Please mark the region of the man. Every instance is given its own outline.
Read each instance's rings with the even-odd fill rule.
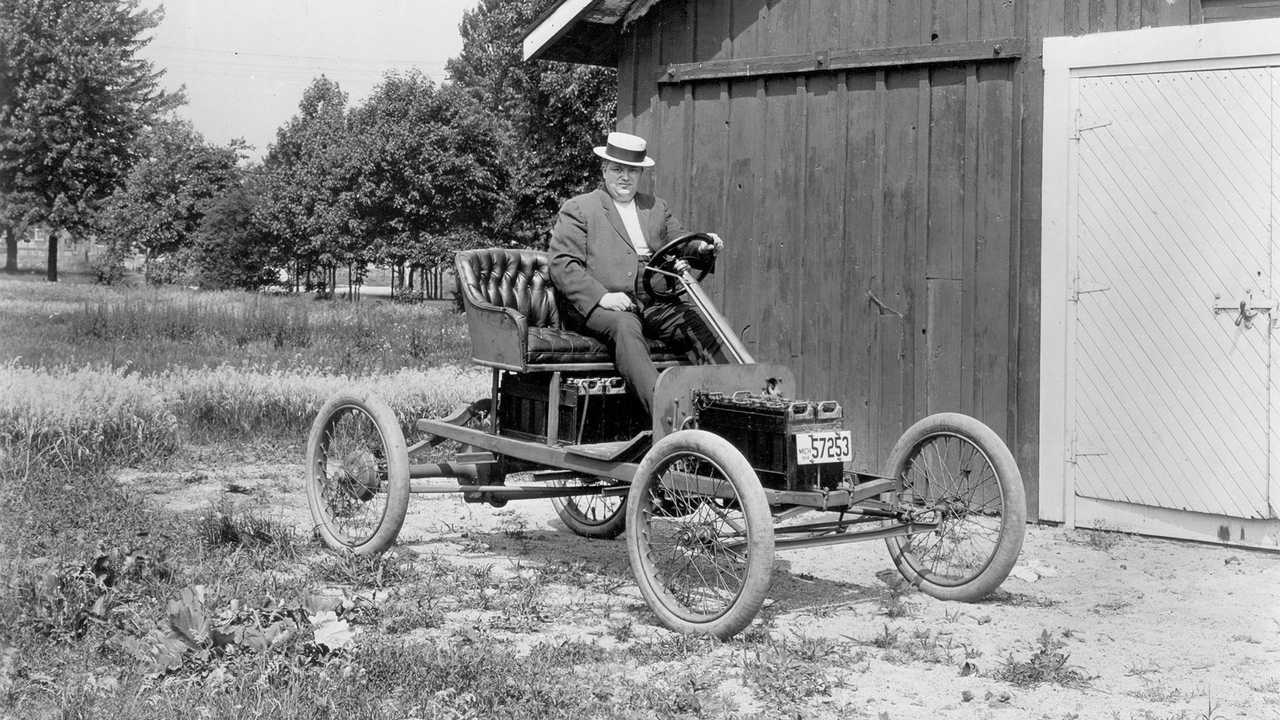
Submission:
[[[682,233],[682,227],[663,199],[637,192],[643,171],[655,163],[646,153],[646,140],[634,135],[610,132],[605,145],[593,149],[601,159],[602,188],[570,199],[562,205],[550,240],[550,272],[552,281],[569,304],[569,326],[598,338],[612,348],[617,368],[649,412],[658,373],[647,348],[646,335],[695,352],[702,361],[713,359],[720,346],[692,307],[683,301],[658,302],[636,289],[642,266],[652,252]],[[724,245],[715,235],[715,243],[704,243],[695,251],[710,258]]]

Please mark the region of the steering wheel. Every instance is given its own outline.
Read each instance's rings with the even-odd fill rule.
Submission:
[[[656,287],[653,281],[655,276],[673,272],[671,268],[675,261],[684,256],[682,251],[695,241],[714,243],[713,237],[703,232],[694,232],[681,235],[667,242],[652,255],[642,273],[642,287],[652,297],[665,300],[670,300],[680,295],[678,290]],[[709,267],[705,266],[691,267],[695,280],[699,282],[709,273]]]

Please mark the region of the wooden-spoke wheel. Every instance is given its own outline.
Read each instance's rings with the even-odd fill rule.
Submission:
[[[393,542],[404,520],[409,496],[409,463],[404,437],[394,413],[384,402],[373,397],[344,394],[332,398],[323,406],[312,425],[307,446],[307,496],[312,517],[319,535],[330,548],[364,555],[382,552]]]
[[[559,518],[572,532],[583,537],[601,539],[612,539],[623,533],[626,526],[625,506],[626,498],[620,495],[581,495],[561,498],[552,498],[552,504]],[[602,485],[608,482],[595,478],[580,478],[560,481],[555,484],[565,487],[589,487]]]
[[[891,556],[901,575],[924,592],[939,599],[973,601],[986,596],[1003,582],[1016,562],[1025,532],[1026,510],[1024,489],[1018,467],[1008,448],[995,432],[974,418],[954,413],[941,413],[924,418],[907,430],[894,447],[885,474],[902,479],[903,490],[897,501],[919,522],[936,523],[937,528],[925,533],[886,539]]]
[[[640,464],[627,499],[628,550],[633,573],[648,604],[664,625],[676,631],[727,638],[746,627],[759,611],[770,585],[774,554],[773,517],[755,471],[739,451],[723,438],[702,430],[683,430],[664,437],[650,450]]]

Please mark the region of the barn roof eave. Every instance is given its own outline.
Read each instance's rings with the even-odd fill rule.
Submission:
[[[616,66],[619,40],[622,31],[656,4],[660,0],[560,0],[532,23],[523,40],[523,57],[525,61],[539,59],[608,66]]]

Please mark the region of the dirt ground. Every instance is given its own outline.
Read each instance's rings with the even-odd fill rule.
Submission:
[[[774,636],[836,638],[867,651],[832,659],[843,681],[804,713],[815,717],[924,718],[1093,718],[1280,719],[1280,555],[1091,531],[1030,526],[1016,571],[993,597],[979,604],[944,603],[909,589],[899,597],[888,590],[899,583],[882,542],[780,552],[770,601],[762,614]],[[467,504],[453,496],[414,496],[395,552],[489,566],[496,578],[545,563],[596,576],[592,582],[563,585],[563,611],[531,632],[527,628],[512,634],[512,645],[571,637],[614,646],[620,622],[632,625],[635,639],[668,636],[647,610],[630,576],[624,540],[585,540],[570,533],[558,521],[548,501],[516,502],[503,509]],[[192,469],[180,473],[125,470],[119,478],[172,510],[199,511],[224,502],[255,509],[304,529],[310,528],[299,461],[267,465],[196,456]],[[992,677],[1009,662],[1029,660],[1044,642],[1067,657],[1067,666],[1086,682],[1022,687]],[[484,611],[450,613],[447,625],[421,634],[501,633],[487,626]],[[733,654],[716,652],[707,662],[727,662]],[[769,708],[745,708],[769,716]]]

